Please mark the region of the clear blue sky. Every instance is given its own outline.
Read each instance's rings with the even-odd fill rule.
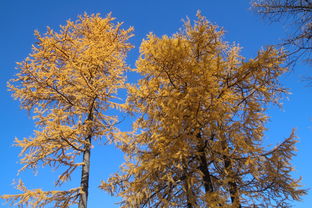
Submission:
[[[17,171],[21,167],[18,163],[19,148],[11,146],[15,137],[21,138],[30,136],[34,128],[33,122],[27,112],[19,109],[19,103],[13,100],[6,88],[6,83],[16,72],[15,63],[22,60],[29,54],[31,47],[35,40],[33,34],[35,28],[44,33],[46,25],[56,29],[68,19],[74,19],[83,12],[92,13],[100,13],[104,16],[107,12],[112,12],[114,17],[119,21],[125,22],[125,26],[135,26],[135,36],[131,41],[137,47],[129,53],[128,64],[133,67],[138,54],[138,50],[141,40],[151,31],[158,35],[175,33],[182,24],[181,19],[187,16],[193,19],[198,9],[212,22],[224,28],[226,32],[225,40],[238,43],[243,47],[243,55],[249,58],[253,57],[261,47],[277,42],[285,36],[284,31],[290,29],[282,24],[270,24],[264,21],[250,10],[249,0],[220,0],[216,1],[210,0],[130,0],[49,0],[0,0],[0,95],[1,99],[0,114],[0,155],[1,161],[0,182],[0,194],[16,193],[12,182],[14,178],[23,178],[28,188],[36,188],[53,189],[53,180],[56,176],[50,168],[40,169],[37,176],[33,176],[31,171],[24,172],[20,176],[16,176]],[[300,142],[297,144],[298,152],[293,161],[296,170],[294,176],[303,176],[303,184],[305,188],[312,188],[311,174],[312,170],[312,142],[311,138],[312,132],[312,87],[306,87],[307,83],[301,81],[305,76],[312,75],[312,67],[306,65],[298,64],[293,72],[289,73],[282,78],[284,85],[289,88],[292,93],[284,103],[283,110],[275,107],[267,111],[271,117],[265,139],[266,144],[276,145],[290,134],[292,128],[296,128]],[[119,207],[113,204],[119,200],[111,197],[104,192],[97,189],[100,181],[116,171],[123,160],[122,154],[112,146],[106,146],[96,143],[92,153],[91,176],[91,186],[89,202],[90,208],[111,207]],[[294,203],[294,207],[305,208],[312,208],[312,193],[308,193],[303,202]],[[80,185],[74,176],[72,183],[67,186],[74,187]],[[131,73],[129,79],[132,83],[138,78]],[[0,208],[9,206],[0,204]]]

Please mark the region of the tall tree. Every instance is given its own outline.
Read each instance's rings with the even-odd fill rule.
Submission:
[[[288,26],[293,29],[293,33],[280,45],[286,46],[290,46],[291,51],[291,55],[294,55],[292,60],[296,60],[303,55],[307,55],[307,61],[311,63],[310,56],[311,56],[312,48],[312,0],[253,0],[253,6],[256,11],[261,14],[268,18],[272,21],[284,21],[289,23]]]
[[[120,148],[127,154],[128,158],[122,169],[106,182],[102,182],[101,188],[122,197],[122,207],[254,207],[288,207],[287,201],[291,199],[298,200],[306,192],[298,187],[300,182],[290,176],[292,169],[290,161],[294,153],[295,137],[293,133],[279,145],[269,151],[262,147],[262,143],[267,117],[265,113],[266,105],[277,102],[286,91],[279,84],[278,79],[287,69],[280,66],[284,60],[283,52],[270,48],[259,52],[256,58],[248,60],[239,55],[239,47],[226,44],[222,39],[223,31],[199,14],[193,26],[189,20],[185,22],[184,29],[171,37],[165,36],[159,38],[150,33],[141,46],[141,56],[137,63],[136,71],[143,76],[138,85],[130,87],[129,108],[141,112],[142,116],[136,122],[133,128],[137,130],[136,135],[131,135],[120,144]]]
[[[16,78],[11,80],[8,86],[14,93],[14,97],[20,100],[22,108],[32,111],[37,127],[32,138],[16,139],[16,145],[22,148],[21,156],[22,170],[29,168],[35,169],[39,166],[49,166],[62,169],[62,173],[56,182],[56,187],[69,180],[73,172],[78,168],[82,169],[80,186],[66,191],[44,191],[40,189],[28,190],[21,181],[17,186],[23,193],[19,194],[1,196],[13,205],[21,207],[44,207],[49,204],[55,207],[68,207],[74,204],[79,204],[79,208],[87,208],[90,167],[90,156],[93,140],[104,139],[111,139],[111,133],[117,129],[113,126],[119,119],[106,113],[109,109],[117,107],[116,98],[117,89],[124,88],[125,77],[124,73],[128,68],[124,61],[128,51],[132,46],[127,42],[131,34],[132,28],[125,30],[121,28],[122,23],[114,24],[110,13],[106,18],[102,18],[98,15],[90,15],[85,14],[76,21],[67,21],[66,25],[61,27],[60,31],[56,32],[49,28],[46,33],[42,35],[35,31],[37,42],[33,48],[32,53],[22,62],[18,64],[19,71]]]

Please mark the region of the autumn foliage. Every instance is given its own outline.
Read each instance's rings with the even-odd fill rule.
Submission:
[[[298,200],[305,190],[298,189],[298,180],[293,179],[290,175],[292,168],[289,162],[294,154],[295,137],[293,133],[279,145],[269,151],[261,147],[265,129],[264,125],[268,118],[265,113],[266,106],[271,103],[278,103],[279,98],[286,92],[279,84],[278,77],[287,70],[280,66],[284,60],[283,53],[272,48],[260,51],[254,59],[246,60],[239,54],[240,48],[234,45],[229,45],[222,40],[223,31],[199,14],[193,26],[189,20],[185,22],[183,30],[171,37],[165,36],[160,38],[150,33],[143,42],[140,49],[141,54],[135,70],[143,76],[138,85],[130,88],[129,107],[142,114],[133,125],[138,132],[120,145],[128,157],[128,161],[123,165],[121,171],[102,184],[102,188],[122,197],[122,207],[283,207],[287,207],[287,200],[291,199]]]
[[[85,14],[76,21],[67,21],[66,25],[61,27],[60,32],[56,32],[49,28],[47,32],[42,35],[36,32],[37,44],[33,46],[32,53],[22,62],[18,64],[19,73],[16,78],[10,81],[9,86],[15,98],[20,100],[22,108],[32,110],[37,127],[32,138],[16,139],[16,145],[22,148],[21,156],[22,170],[29,168],[35,169],[39,166],[49,166],[55,168],[66,166],[65,171],[61,174],[56,182],[57,186],[69,180],[71,175],[78,167],[82,167],[81,186],[67,191],[53,191],[29,190],[20,182],[19,189],[24,193],[16,195],[7,195],[3,197],[11,201],[13,205],[36,207],[43,207],[52,202],[55,207],[67,207],[80,201],[79,207],[86,207],[88,190],[89,167],[91,144],[92,140],[110,138],[110,134],[115,130],[114,124],[118,121],[116,117],[105,114],[109,109],[118,107],[118,104],[114,102],[117,90],[124,87],[125,78],[123,74],[128,68],[124,61],[127,51],[132,47],[127,41],[131,34],[132,28],[127,30],[121,29],[121,23],[113,24],[114,19],[109,14],[105,19],[97,15],[89,16]]]
[[[222,40],[223,30],[207,21],[199,12],[193,25],[190,20],[185,21],[183,29],[171,36],[158,37],[152,33],[141,43],[140,56],[133,70],[143,76],[136,85],[126,84],[124,73],[128,68],[125,62],[125,57],[131,46],[128,42],[132,29],[121,29],[121,24],[112,24],[113,19],[109,14],[105,19],[97,15],[82,15],[76,22],[70,21],[57,32],[50,29],[43,36],[36,32],[37,43],[32,52],[26,60],[18,64],[19,72],[16,78],[10,81],[9,87],[15,98],[20,100],[22,107],[33,112],[37,127],[32,138],[16,139],[16,145],[22,148],[21,156],[22,170],[29,168],[34,169],[40,166],[67,167],[56,182],[57,186],[69,181],[72,173],[78,169],[82,170],[80,186],[66,191],[58,191],[28,190],[21,181],[18,187],[22,194],[1,196],[13,205],[21,207],[68,207],[78,204],[79,208],[86,208],[87,204],[91,146],[93,140],[102,139],[111,140],[115,135],[115,144],[125,153],[126,161],[121,167],[120,171],[101,183],[100,188],[114,195],[121,197],[121,207],[186,207],[190,208],[205,207],[289,207],[289,200],[299,200],[306,190],[300,188],[299,180],[293,178],[291,160],[295,150],[296,138],[294,132],[274,148],[269,150],[262,145],[267,120],[266,109],[268,105],[277,104],[287,91],[279,83],[279,77],[288,70],[281,66],[285,60],[284,53],[271,47],[260,51],[254,59],[246,59],[240,55],[240,46],[231,45]],[[118,117],[106,113],[115,108],[122,108],[132,114],[139,115],[134,123],[132,133],[120,133],[116,125]],[[117,89],[128,89],[127,103],[121,105],[113,101],[119,97]]]

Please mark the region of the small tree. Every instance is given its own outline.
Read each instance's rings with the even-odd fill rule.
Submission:
[[[259,13],[267,17],[272,21],[280,21],[282,20],[289,23],[288,26],[293,29],[293,33],[280,45],[286,46],[290,46],[293,52],[289,55],[295,55],[292,60],[294,61],[303,55],[307,55],[308,59],[306,60],[311,63],[310,57],[312,49],[312,0],[253,0],[253,8]]]
[[[271,103],[276,103],[285,91],[278,82],[278,77],[287,70],[279,66],[284,60],[283,53],[272,48],[260,51],[257,57],[247,61],[239,55],[239,47],[235,46],[231,47],[221,40],[223,31],[211,24],[198,13],[198,19],[193,26],[188,20],[183,30],[171,37],[164,36],[160,39],[151,33],[141,46],[141,57],[137,62],[137,71],[143,76],[137,87],[131,87],[128,101],[131,107],[142,113],[142,117],[137,120],[134,126],[138,133],[119,145],[129,157],[120,172],[101,185],[103,189],[122,197],[122,207],[283,207],[288,207],[287,200],[298,200],[306,192],[298,187],[298,181],[291,177],[292,166],[289,162],[294,154],[295,137],[293,133],[279,145],[267,152],[261,145],[267,119],[265,112],[265,106]]]
[[[9,86],[10,90],[14,92],[14,98],[21,100],[21,107],[34,113],[37,127],[32,138],[16,139],[16,145],[22,148],[21,156],[22,170],[29,168],[36,169],[39,165],[57,168],[61,166],[66,168],[56,182],[57,186],[69,180],[71,175],[78,167],[82,167],[81,182],[80,187],[71,189],[67,191],[43,191],[40,189],[28,190],[21,181],[17,188],[24,193],[13,195],[4,195],[3,198],[20,207],[43,207],[50,203],[55,207],[68,207],[73,204],[79,204],[79,208],[87,208],[90,167],[90,156],[93,140],[105,138],[110,139],[112,132],[117,129],[113,125],[118,121],[117,117],[111,116],[106,113],[110,108],[114,108],[119,105],[114,102],[118,88],[123,88],[125,79],[123,75],[127,67],[124,61],[127,52],[132,46],[127,42],[131,34],[132,28],[125,30],[121,28],[122,23],[112,24],[114,18],[109,15],[105,18],[95,15],[84,15],[79,17],[77,21],[67,21],[66,25],[61,27],[60,32],[56,32],[49,28],[43,36],[36,32],[37,43],[32,52],[26,60],[18,64],[19,72],[16,78],[10,81]]]

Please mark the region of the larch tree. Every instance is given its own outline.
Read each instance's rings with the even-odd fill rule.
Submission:
[[[69,181],[74,171],[82,170],[80,186],[64,191],[44,191],[40,189],[28,190],[21,180],[17,187],[22,193],[14,195],[7,195],[1,196],[14,206],[35,208],[49,206],[65,208],[75,204],[80,208],[87,208],[90,167],[90,155],[92,147],[92,141],[102,139],[111,140],[113,132],[118,132],[115,125],[119,117],[109,115],[107,111],[114,108],[118,108],[117,97],[117,90],[125,87],[125,81],[124,72],[129,68],[125,63],[126,54],[133,46],[127,42],[132,35],[132,28],[122,29],[122,23],[113,23],[114,18],[110,14],[103,18],[98,15],[89,15],[85,14],[74,21],[68,20],[66,25],[61,27],[60,31],[56,32],[48,27],[46,33],[42,35],[37,32],[35,34],[37,41],[30,54],[23,62],[18,63],[19,71],[16,78],[11,80],[8,85],[15,98],[20,100],[22,108],[26,109],[33,113],[37,128],[34,132],[34,136],[22,139],[16,139],[16,145],[22,148],[21,155],[22,170],[27,169],[36,169],[43,166],[58,168],[62,171],[56,182],[56,186],[60,186],[65,182]]]
[[[260,14],[274,22],[277,21],[283,21],[288,23],[288,32],[289,28],[293,29],[291,34],[289,34],[289,37],[280,45],[284,46],[288,46],[291,51],[290,55],[294,55],[292,60],[297,60],[300,56],[306,55],[308,59],[306,60],[311,63],[312,41],[312,0],[253,0],[252,3],[253,8]]]
[[[280,84],[277,78],[288,70],[280,66],[284,60],[283,52],[270,48],[260,51],[254,59],[246,60],[239,54],[240,48],[236,45],[231,46],[222,40],[223,31],[198,14],[198,20],[192,24],[189,20],[185,22],[184,29],[172,36],[157,37],[151,33],[143,42],[140,49],[141,53],[136,69],[143,77],[136,86],[130,87],[128,100],[129,108],[142,114],[134,124],[135,134],[127,137],[118,146],[127,154],[127,160],[118,172],[99,186],[112,194],[122,197],[121,206],[126,208],[133,207],[185,207],[189,208],[202,207],[234,207],[289,207],[288,200],[299,200],[306,191],[300,188],[299,180],[292,178],[291,173],[293,169],[290,161],[294,153],[296,140],[294,132],[273,149],[267,150],[262,143],[265,129],[264,125],[268,118],[265,112],[267,106],[278,102],[286,91]]]

